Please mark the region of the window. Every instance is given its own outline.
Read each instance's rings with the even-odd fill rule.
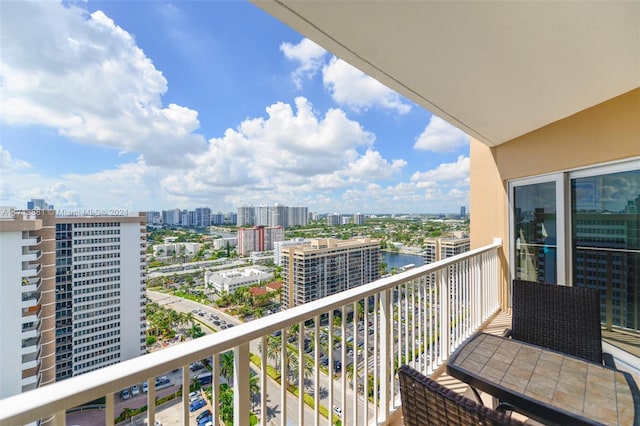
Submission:
[[[517,180],[509,182],[511,261],[511,276],[518,279],[597,288],[601,293],[602,321],[608,324],[640,331],[640,161],[636,160]]]

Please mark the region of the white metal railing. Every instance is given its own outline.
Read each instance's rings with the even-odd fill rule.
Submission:
[[[66,410],[105,396],[105,420],[107,425],[114,425],[115,412],[114,394],[133,383],[149,382],[147,424],[154,424],[156,414],[154,377],[181,368],[183,389],[190,386],[190,363],[211,357],[213,388],[212,412],[216,419],[220,415],[218,387],[221,367],[218,356],[232,349],[234,358],[232,387],[234,391],[234,425],[248,425],[251,410],[250,369],[258,370],[261,397],[256,412],[267,413],[270,406],[277,406],[280,411],[276,423],[286,426],[288,418],[297,424],[328,424],[327,416],[333,421],[340,419],[343,425],[383,424],[400,405],[395,370],[404,362],[429,375],[442,365],[455,348],[498,309],[498,277],[500,240],[492,244],[451,258],[426,265],[309,303],[159,351],[24,393],[0,400],[0,426],[24,424],[41,419],[51,419],[64,426]],[[183,425],[189,424],[188,392],[183,392],[180,411]],[[274,382],[267,377],[267,365],[274,367],[281,374],[281,385],[274,388]],[[304,403],[304,393],[320,396],[313,409]],[[287,387],[303,383],[297,397],[286,391]],[[295,409],[287,410],[287,400],[295,402]],[[252,355],[258,358],[260,366],[249,362]],[[261,424],[267,425],[266,415],[260,415]],[[307,350],[302,363],[297,356]]]

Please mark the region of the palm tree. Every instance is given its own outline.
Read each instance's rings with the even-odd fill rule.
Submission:
[[[249,385],[250,397],[252,404],[252,410],[253,410],[257,394],[258,396],[260,392],[260,390],[259,379],[257,374],[252,370],[250,370],[249,375]]]
[[[224,377],[227,382],[231,384],[232,382],[234,370],[234,355],[232,350],[225,352],[220,355],[220,374]]]
[[[228,385],[223,383],[219,388],[219,405],[222,419],[225,424],[233,424],[233,397],[234,399],[233,391]]]
[[[194,391],[200,388],[200,383],[197,377],[198,376],[193,376],[190,381],[191,387]]]
[[[353,383],[354,377],[357,382],[358,378],[358,373],[354,367],[354,363],[350,363],[346,368],[346,376],[351,384]]]
[[[276,370],[279,369],[279,363],[281,356],[280,357],[281,345],[282,340],[281,336],[277,336],[269,335],[267,338],[267,343],[266,347],[267,355],[267,359],[275,361],[275,366]]]
[[[201,326],[198,324],[193,324],[191,328],[186,332],[186,334],[194,339],[195,339],[204,335],[205,334],[202,330]]]
[[[300,324],[298,323],[294,323],[294,324],[290,326],[286,335],[293,336],[297,341],[300,328]]]

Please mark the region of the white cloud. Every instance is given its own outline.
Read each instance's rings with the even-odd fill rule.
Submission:
[[[303,78],[309,79],[313,77],[323,65],[324,61],[324,57],[328,52],[308,38],[304,38],[296,45],[286,42],[280,44],[280,49],[286,58],[299,63],[299,66],[292,72],[291,77],[297,89],[301,90],[303,82]]]
[[[344,112],[338,109],[330,109],[323,117],[315,112],[306,98],[300,97],[295,99],[295,109],[290,104],[279,102],[266,107],[267,117],[248,118],[235,129],[228,129],[222,138],[210,139],[208,152],[191,158],[195,166],[186,173],[171,173],[162,179],[161,184],[164,190],[173,194],[189,194],[195,196],[220,195],[235,191],[245,192],[249,198],[255,194],[264,200],[268,195],[280,200],[277,194],[307,193],[319,190],[330,190],[344,187],[356,181],[386,179],[399,171],[406,163],[402,160],[385,160],[379,153],[371,148],[375,140],[374,135],[367,131],[357,122],[348,119]]]
[[[323,81],[333,98],[338,104],[346,106],[357,112],[366,111],[372,108],[379,108],[395,110],[399,114],[406,114],[411,110],[411,106],[403,101],[400,95],[369,76],[340,59],[334,57],[323,68]]]
[[[444,182],[453,181],[462,182],[468,184],[470,160],[469,158],[462,155],[459,155],[455,163],[445,163],[441,164],[435,169],[424,172],[417,172],[412,175],[411,181],[417,183],[419,187],[426,187],[430,186],[435,182]]]
[[[13,159],[9,151],[5,149],[0,144],[0,169],[4,172],[11,171],[9,170],[23,169],[31,167],[29,163],[25,161],[17,159]]]
[[[437,152],[453,152],[469,143],[469,138],[465,133],[438,117],[432,115],[430,122],[422,133],[417,139],[414,145],[415,149],[427,150]]]
[[[3,100],[3,113],[0,119],[3,123],[39,125],[55,128],[61,134],[84,143],[107,146],[115,149],[142,153],[149,163],[179,167],[179,153],[196,153],[206,150],[206,142],[201,135],[193,133],[199,126],[197,111],[178,105],[163,106],[161,97],[167,90],[167,80],[138,46],[131,35],[118,26],[100,10],[90,14],[84,9],[73,5],[66,7],[56,2],[5,2],[0,16],[3,55],[0,64],[0,96]]]
[[[408,163],[404,160],[393,160],[391,163],[384,159],[378,151],[367,150],[365,154],[353,162],[348,165],[345,174],[352,178],[367,181],[388,179],[400,171]]]

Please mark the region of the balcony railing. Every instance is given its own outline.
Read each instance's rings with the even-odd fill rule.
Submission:
[[[134,383],[149,382],[147,422],[153,425],[156,415],[154,378],[177,368],[182,369],[182,388],[187,389],[191,383],[189,365],[212,356],[213,416],[219,418],[218,389],[220,377],[219,355],[232,349],[234,356],[232,387],[234,391],[234,424],[247,425],[251,411],[250,368],[258,370],[261,400],[258,406],[259,413],[267,413],[267,403],[279,406],[279,424],[286,425],[288,418],[298,424],[316,424],[321,415],[334,415],[333,406],[341,407],[341,424],[384,424],[400,405],[395,371],[400,364],[407,363],[429,375],[441,366],[460,343],[498,310],[499,240],[494,244],[376,281],[362,286],[181,344],[25,393],[0,400],[0,426],[30,423],[39,419],[62,418],[68,409],[105,396],[105,424],[114,424],[114,394]],[[282,382],[277,391],[267,389],[267,365],[280,372]],[[181,411],[182,424],[189,424],[189,393],[183,391]],[[323,396],[312,409],[304,403],[304,393]],[[304,384],[296,397],[286,391],[297,384]],[[287,411],[287,398],[297,401],[295,412]],[[266,416],[261,416],[261,424],[267,425]],[[302,352],[304,362],[297,362]]]

